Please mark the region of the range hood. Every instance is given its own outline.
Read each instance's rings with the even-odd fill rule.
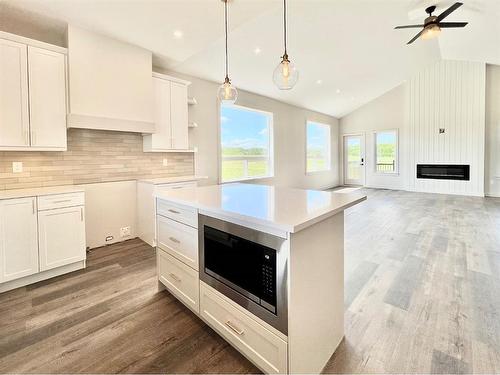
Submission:
[[[72,26],[68,26],[68,60],[69,102],[68,127],[145,133],[154,133],[155,129],[154,120],[152,70],[152,53],[142,48]]]

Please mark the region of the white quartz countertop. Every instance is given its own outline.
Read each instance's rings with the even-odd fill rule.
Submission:
[[[202,214],[214,214],[229,221],[232,217],[236,223],[246,223],[258,225],[292,233],[297,232],[338,213],[354,205],[366,200],[366,196],[359,193],[340,193],[279,187],[264,185],[238,183],[234,184],[216,185],[155,192],[155,196],[160,199],[179,204],[199,209]]]
[[[165,177],[161,178],[143,179],[139,179],[138,182],[147,183],[156,185],[160,184],[179,183],[183,182],[196,181],[206,179],[209,177],[207,176],[201,176],[191,175],[189,176],[185,176]]]
[[[66,186],[47,187],[35,188],[6,190],[0,191],[0,200],[5,199],[11,199],[27,197],[42,196],[70,193],[83,192],[85,191],[83,187],[79,186],[71,185],[64,185]]]

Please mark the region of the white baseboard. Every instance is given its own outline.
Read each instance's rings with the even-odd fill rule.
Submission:
[[[75,271],[82,269],[86,267],[86,260],[81,261],[53,269],[38,273],[18,279],[10,281],[0,284],[0,293],[28,285],[58,276]]]

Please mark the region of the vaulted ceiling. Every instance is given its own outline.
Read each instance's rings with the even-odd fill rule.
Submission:
[[[425,17],[424,8],[437,2],[439,13],[454,2],[446,0],[288,0],[289,54],[300,71],[299,83],[292,91],[279,91],[272,83],[272,73],[282,53],[282,0],[230,0],[230,71],[233,83],[239,88],[331,115],[341,117],[403,82],[421,69],[443,58],[486,62],[500,65],[500,0],[470,0],[450,16],[446,21],[468,21],[469,25],[463,29],[444,30],[438,40],[418,41],[408,47],[406,43],[418,30],[393,30],[393,26],[410,23],[421,23]],[[24,13],[36,22],[50,18],[54,28],[70,23],[141,46],[153,52],[155,65],[214,81],[222,81],[224,77],[223,3],[218,0],[1,0],[3,14]]]

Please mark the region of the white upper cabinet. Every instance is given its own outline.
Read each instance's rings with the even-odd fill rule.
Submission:
[[[66,134],[67,130],[66,123],[67,110],[66,105],[66,49],[10,34],[0,32],[0,98],[0,150],[25,151],[64,151],[67,147]]]
[[[171,116],[172,138],[172,149],[188,149],[188,115],[187,92],[187,85],[172,82],[171,87]]]
[[[67,145],[66,134],[66,88],[65,57],[63,54],[39,48],[28,46],[28,67],[30,110],[31,144],[34,147],[57,148],[66,149]]]
[[[28,92],[27,57],[27,45],[8,40],[0,39],[0,147],[25,147],[29,146],[29,125]]]
[[[68,127],[147,133],[155,132],[153,116],[152,65],[152,55],[151,51],[101,35],[69,25],[68,30],[69,87],[70,112],[68,118]]]
[[[154,73],[153,79],[154,97],[155,126],[156,130],[154,134],[144,136],[144,152],[160,152],[176,150],[188,150],[188,117],[187,86],[191,83],[175,78],[160,74]]]
[[[39,271],[38,258],[37,219],[35,200],[37,198],[31,197],[30,198],[12,199],[0,201],[0,283],[16,279],[34,274]]]

